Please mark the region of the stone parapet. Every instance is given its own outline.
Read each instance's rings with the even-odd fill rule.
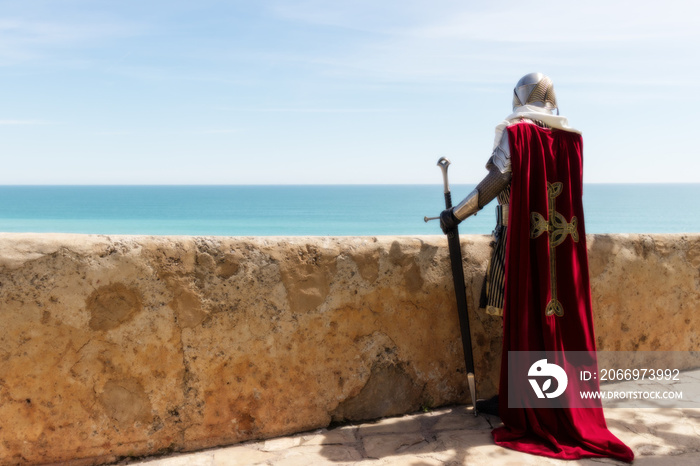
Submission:
[[[99,464],[123,457],[191,450],[311,430],[337,422],[365,420],[469,401],[446,242],[443,236],[403,237],[178,237],[0,234],[0,464],[38,464],[67,461],[77,464]],[[700,351],[700,265],[700,235],[588,235],[590,270],[598,349],[620,351]],[[490,250],[488,235],[461,237],[479,397],[488,398],[497,392],[501,339],[501,321],[476,309]]]

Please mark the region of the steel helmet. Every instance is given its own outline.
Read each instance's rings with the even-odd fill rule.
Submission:
[[[549,77],[541,73],[529,73],[521,78],[515,85],[513,99],[513,109],[520,106],[529,105],[546,108],[553,112],[556,108],[557,113],[559,113],[555,94],[552,81]]]

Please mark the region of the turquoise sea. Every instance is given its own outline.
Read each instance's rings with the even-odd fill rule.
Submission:
[[[228,186],[0,186],[0,232],[58,232],[114,234],[257,236],[286,235],[346,236],[351,235],[419,235],[442,234],[436,221],[425,223],[422,217],[439,215],[444,206],[442,185],[434,185]],[[700,184],[589,184],[584,186],[584,208],[587,233],[675,233],[700,232]],[[489,234],[495,224],[494,201],[475,217],[469,219],[460,226],[461,234]],[[451,190],[456,204],[473,189],[473,185],[454,185]]]

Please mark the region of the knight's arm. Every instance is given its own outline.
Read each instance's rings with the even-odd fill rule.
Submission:
[[[509,185],[512,175],[509,144],[507,132],[504,131],[500,143],[494,150],[486,166],[489,172],[481,181],[474,190],[457,205],[451,209],[444,211],[441,215],[441,222],[444,231],[457,225],[462,221],[470,216],[475,214],[494,199],[499,193]]]

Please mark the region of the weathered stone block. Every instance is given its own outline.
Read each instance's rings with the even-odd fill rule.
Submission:
[[[336,421],[365,419],[414,411],[427,407],[469,402],[446,242],[443,237],[278,238],[166,237],[0,234],[0,456],[2,464],[36,464],[71,460],[76,464],[96,464],[125,456],[189,450],[317,429]],[[617,350],[699,350],[697,329],[700,317],[700,235],[593,235],[588,238],[598,349]],[[465,236],[462,243],[479,397],[496,394],[501,350],[501,321],[475,310],[490,250],[488,236]]]

